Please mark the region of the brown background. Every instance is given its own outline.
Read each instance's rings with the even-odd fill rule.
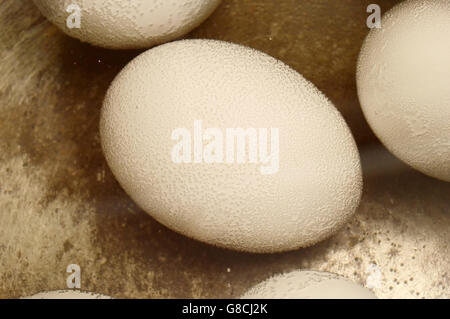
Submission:
[[[365,186],[362,203],[355,218],[335,236],[311,248],[276,255],[253,255],[214,248],[183,237],[158,224],[131,201],[117,184],[106,165],[99,146],[98,123],[102,100],[110,82],[123,66],[140,52],[136,51],[114,51],[96,48],[67,37],[45,20],[29,0],[5,0],[0,3],[0,298],[18,297],[48,290],[65,289],[67,264],[76,263],[82,267],[82,289],[119,297],[237,297],[252,285],[276,273],[302,268],[335,272],[363,284],[370,280],[370,265],[377,265],[381,273],[381,285],[373,290],[380,297],[450,297],[450,184],[431,179],[404,166],[381,147],[369,129],[361,113],[355,90],[355,69],[358,52],[368,30],[365,24],[367,5],[374,1],[344,0],[226,0],[206,22],[186,37],[221,39],[252,46],[282,60],[300,72],[322,90],[343,114],[360,146],[364,170]],[[379,2],[384,12],[399,1],[388,0]]]

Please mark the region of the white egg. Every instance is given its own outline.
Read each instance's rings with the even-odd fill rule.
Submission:
[[[361,286],[345,278],[330,273],[311,271],[294,271],[289,273],[284,274],[273,277],[255,286],[242,296],[243,299],[376,299],[375,295],[368,289]]]
[[[369,34],[362,48],[358,63],[357,80],[360,102],[366,118],[375,133],[387,148],[399,158],[412,167],[428,175],[446,181],[450,181],[450,0],[414,0],[402,2],[383,16],[381,29],[373,29]]]
[[[73,290],[60,290],[58,291],[42,292],[29,297],[25,297],[21,299],[111,299],[113,298],[107,296],[96,294],[89,292],[84,292]]]
[[[311,245],[331,235],[347,222],[358,206],[362,187],[361,171],[358,151],[350,131],[342,117],[327,98],[312,84],[283,63],[261,52],[226,42],[207,40],[184,40],[156,47],[138,56],[118,75],[107,92],[102,112],[100,129],[103,151],[112,171],[126,192],[146,211],[164,225],[189,237],[218,246],[253,252],[277,252]],[[249,134],[235,139],[237,132]]]
[[[42,13],[46,17],[66,34],[97,46],[116,49],[148,48],[161,43],[167,42],[186,34],[204,21],[216,8],[222,0],[135,0],[131,1],[115,0],[33,0]]]

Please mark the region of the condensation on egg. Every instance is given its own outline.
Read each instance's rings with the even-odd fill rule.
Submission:
[[[117,180],[134,201],[161,223],[174,230],[192,238],[221,247],[260,253],[290,250],[311,245],[328,237],[342,227],[354,213],[359,203],[362,187],[361,169],[358,151],[351,133],[342,117],[332,104],[314,85],[283,63],[261,52],[231,43],[209,40],[183,40],[162,45],[143,53],[126,66],[109,87],[103,106],[100,127],[102,145],[106,159]],[[184,128],[192,132],[191,141],[195,139],[195,124],[203,122],[203,129],[215,128],[221,132],[236,128],[249,129],[278,129],[278,163],[271,163],[279,166],[270,174],[262,174],[262,163],[195,162],[193,156],[188,157],[192,162],[175,163],[171,157],[175,143],[172,139],[174,130]],[[249,147],[245,153],[249,159]]]
[[[294,271],[292,272],[275,276],[259,284],[252,288],[241,297],[243,299],[376,299],[375,295],[368,289],[361,286],[343,277],[330,273],[311,271]]]
[[[402,2],[383,16],[381,29],[373,29],[366,38],[360,54],[357,72],[357,81],[359,98],[365,117],[375,133],[386,147],[399,158],[412,167],[430,176],[446,181],[450,181],[450,0],[412,0]]]
[[[189,32],[203,22],[216,8],[222,0],[136,0],[130,1],[112,0],[33,0],[42,13],[46,17],[66,34],[97,46],[115,49],[124,49],[147,48],[173,40]],[[74,21],[80,21],[79,28],[75,27]],[[73,5],[79,6],[75,10]]]

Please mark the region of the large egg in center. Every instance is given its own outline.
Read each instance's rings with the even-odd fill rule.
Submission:
[[[226,42],[207,40],[186,40],[169,43],[152,49],[142,54],[129,63],[113,82],[107,93],[102,111],[100,127],[102,144],[106,159],[113,173],[123,188],[136,203],[157,220],[168,227],[189,237],[221,247],[259,253],[285,251],[311,245],[331,235],[347,222],[358,206],[361,194],[362,182],[359,155],[351,132],[340,114],[328,99],[311,83],[285,64],[259,51]]]

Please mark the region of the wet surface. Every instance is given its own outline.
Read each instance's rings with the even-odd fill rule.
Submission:
[[[237,297],[254,284],[276,273],[302,268],[334,272],[372,287],[378,297],[431,297],[450,298],[450,184],[427,177],[410,169],[391,156],[378,144],[362,116],[356,96],[354,75],[357,55],[367,30],[365,10],[370,1],[305,1],[283,0],[225,1],[211,18],[187,37],[222,39],[251,46],[279,58],[300,72],[320,88],[344,115],[358,142],[362,153],[365,183],[362,203],[355,218],[335,236],[311,248],[276,255],[254,255],[219,249],[188,239],[161,226],[134,204],[115,181],[104,160],[99,143],[98,124],[101,103],[111,80],[139,51],[114,51],[96,48],[67,37],[46,21],[29,0],[3,1],[0,6],[0,159],[0,297],[19,297],[43,291],[66,288],[66,266],[74,262],[82,267],[82,289],[116,297]],[[398,1],[383,1],[383,12]]]

